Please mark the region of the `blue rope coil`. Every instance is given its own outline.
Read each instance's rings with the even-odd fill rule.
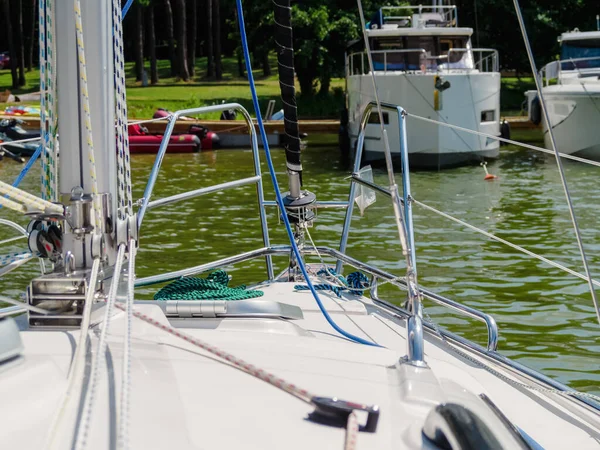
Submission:
[[[369,288],[370,285],[367,276],[358,271],[350,274],[346,278],[339,274],[332,268],[325,269],[322,269],[317,272],[317,275],[322,276],[333,276],[345,286],[337,286],[332,284],[322,283],[313,285],[315,290],[330,291],[336,294],[336,296],[341,298],[341,293],[347,291],[354,295],[362,295],[363,291]],[[294,289],[298,291],[303,291],[311,289],[306,285],[295,285]]]

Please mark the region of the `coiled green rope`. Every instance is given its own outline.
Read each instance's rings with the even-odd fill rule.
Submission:
[[[218,270],[209,274],[207,278],[193,277],[183,277],[164,287],[157,292],[154,297],[155,300],[222,300],[233,301],[254,298],[263,296],[265,292],[258,290],[246,290],[246,285],[241,285],[237,287],[228,287],[229,278],[226,272],[222,270]]]

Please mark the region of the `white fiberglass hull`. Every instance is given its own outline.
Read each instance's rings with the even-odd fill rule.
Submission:
[[[543,87],[543,92],[556,142],[558,149],[561,153],[570,154],[600,161],[600,83],[586,83],[585,85],[579,84],[568,84]],[[548,149],[552,148],[547,122],[543,121],[545,145]]]
[[[375,74],[380,101],[401,106],[411,114],[420,116],[492,135],[499,136],[500,98],[500,73],[471,72],[440,74],[441,79],[450,83],[450,87],[436,94],[436,74],[387,72]],[[499,141],[455,130],[409,117],[407,122],[409,159],[412,167],[439,168],[481,161],[485,158],[496,158],[499,154]],[[371,74],[365,75],[353,75],[348,77],[348,102],[350,143],[354,152],[362,113],[367,104],[375,99]],[[384,159],[384,150],[379,123],[368,123],[366,132],[363,161]],[[392,155],[399,158],[399,131],[396,114],[389,113],[386,127]]]

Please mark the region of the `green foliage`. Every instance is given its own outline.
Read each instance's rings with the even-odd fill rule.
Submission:
[[[505,69],[512,69],[520,73],[531,73],[522,35],[519,27],[512,0],[503,1],[491,0],[456,0],[459,13],[459,26],[474,28],[473,46],[494,48],[499,51],[501,66]],[[546,0],[542,1],[520,0],[523,16],[538,68],[555,59],[559,49],[557,38],[563,33],[578,28],[582,31],[596,30],[596,14],[600,14],[600,3],[596,0]],[[475,6],[477,10],[477,18],[475,14]]]

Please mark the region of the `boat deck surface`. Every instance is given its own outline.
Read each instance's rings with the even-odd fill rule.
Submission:
[[[492,410],[483,408],[477,395],[484,394],[521,430],[546,449],[600,449],[599,414],[579,402],[550,393],[533,392],[510,385],[483,368],[484,364],[517,381],[533,382],[477,353],[462,349],[481,365],[465,359],[435,335],[426,333],[425,358],[429,368],[416,368],[401,361],[406,352],[405,320],[377,306],[369,299],[346,294],[339,300],[332,292],[320,292],[320,296],[333,319],[345,330],[381,345],[382,349],[350,342],[336,333],[324,319],[309,291],[294,291],[294,283],[278,282],[259,288],[265,292],[263,299],[299,306],[304,317],[297,320],[270,318],[196,318],[171,320],[171,324],[187,334],[222,349],[315,394],[381,407],[379,423],[376,433],[359,432],[357,449],[434,448],[422,436],[422,426],[429,412],[439,403],[458,402],[473,409],[485,421],[494,419]],[[271,449],[343,449],[345,429],[308,420],[314,407],[242,371],[187,342],[134,317],[133,324],[129,427],[129,441],[132,449]],[[24,348],[22,359],[0,369],[0,417],[4,418],[0,436],[3,448],[43,448],[53,434],[56,448],[71,448],[81,402],[80,389],[66,402],[60,421],[56,419],[67,388],[67,377],[79,337],[79,330],[57,331],[21,331]],[[117,309],[110,323],[106,366],[101,367],[87,448],[102,449],[116,448],[119,418],[125,313]],[[169,320],[157,304],[138,302],[134,309],[168,326]],[[89,380],[90,365],[103,323],[94,324],[83,387]]]

